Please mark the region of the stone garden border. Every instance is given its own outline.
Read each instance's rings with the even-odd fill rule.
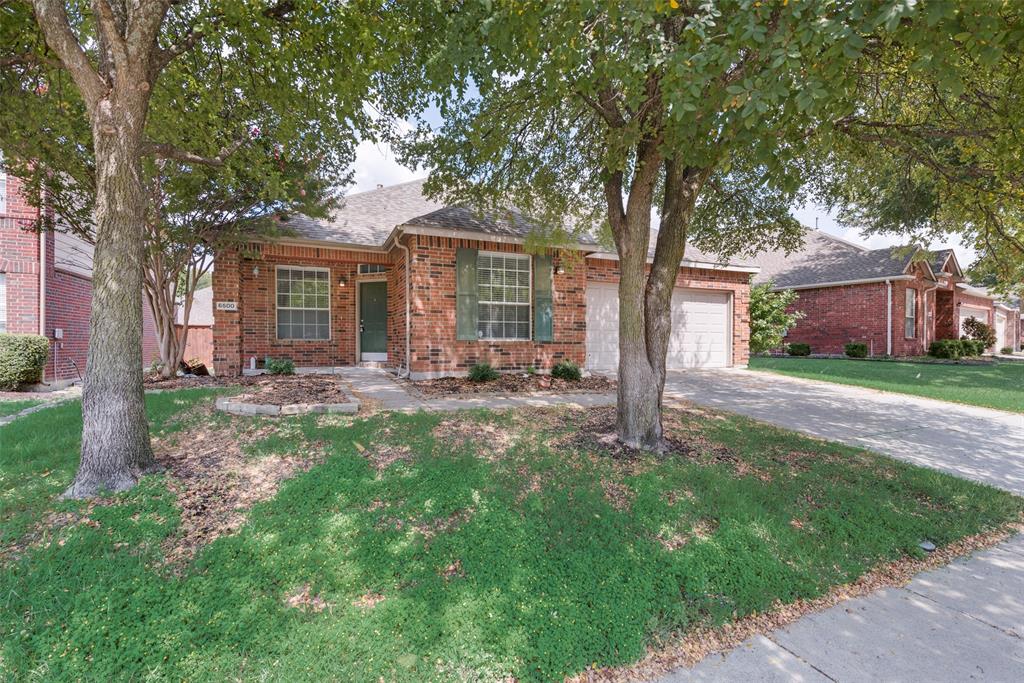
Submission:
[[[282,405],[253,403],[240,400],[236,397],[218,397],[215,402],[216,409],[235,415],[248,416],[291,416],[309,414],[353,414],[359,411],[361,403],[359,399],[355,397],[347,386],[341,385],[347,399],[347,403],[307,403]]]

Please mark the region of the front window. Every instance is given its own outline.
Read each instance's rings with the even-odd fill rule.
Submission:
[[[7,331],[6,322],[7,317],[6,304],[6,275],[0,272],[0,333],[3,333]]]
[[[480,252],[477,256],[478,310],[478,337],[482,339],[503,340],[529,340],[531,315],[531,258],[527,255],[503,254]]]
[[[387,271],[387,266],[380,264],[359,264],[358,271],[361,274],[368,274],[383,273]]]
[[[916,299],[917,291],[914,289],[906,289],[905,326],[905,338],[915,338],[917,313]]]
[[[330,336],[330,284],[329,271],[325,269],[317,269],[286,267],[278,267],[276,272],[277,320],[277,339],[310,340],[328,340]]]

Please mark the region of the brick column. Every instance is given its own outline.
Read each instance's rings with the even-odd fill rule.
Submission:
[[[229,249],[216,254],[212,278],[214,316],[213,335],[213,361],[215,372],[218,376],[237,376],[241,374],[242,367],[241,356],[241,317],[242,306],[240,284],[240,261],[237,249]],[[237,303],[237,311],[219,311],[216,304],[220,301],[233,301]]]

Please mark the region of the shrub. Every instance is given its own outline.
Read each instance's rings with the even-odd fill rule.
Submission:
[[[792,343],[788,345],[787,350],[788,354],[792,356],[809,356],[811,352],[810,345],[805,343]]]
[[[290,359],[276,359],[268,357],[265,362],[265,368],[269,374],[276,375],[291,375],[295,374],[295,369],[294,362]]]
[[[488,363],[479,363],[471,367],[468,374],[469,380],[475,382],[486,382],[495,380],[499,377],[499,373]]]
[[[773,291],[774,283],[768,282],[750,288],[749,308],[750,328],[750,352],[756,354],[763,353],[779,347],[782,343],[786,333],[796,325],[798,321],[804,317],[804,313],[797,311],[791,313],[787,311],[799,296],[794,290]]]
[[[48,356],[49,342],[46,336],[0,333],[0,390],[16,390],[22,385],[41,381]]]
[[[866,343],[847,343],[845,346],[845,355],[852,358],[866,358],[868,354],[868,347]]]
[[[537,368],[531,365],[527,367],[525,371],[527,375],[528,375],[532,376],[537,374]]]
[[[961,348],[961,355],[970,357],[981,356],[985,351],[985,344],[982,340],[964,338],[959,340]]]
[[[1012,347],[1007,346],[1000,348],[1000,353],[1004,355],[1010,355],[1014,352]]]
[[[944,339],[932,342],[929,347],[928,354],[937,358],[956,359],[963,355],[964,348],[961,340],[951,339]]]
[[[579,381],[583,375],[578,365],[570,361],[566,360],[558,363],[551,369],[551,376],[555,378],[571,381]]]
[[[996,344],[996,335],[994,329],[990,326],[974,317],[971,317],[963,322],[964,337],[968,339],[977,340],[983,342],[982,350],[992,347]]]

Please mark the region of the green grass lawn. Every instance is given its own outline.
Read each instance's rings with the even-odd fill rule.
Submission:
[[[22,399],[10,400],[4,399],[0,401],[0,417],[4,417],[18,413],[23,410],[43,403],[43,401],[30,399],[20,400]]]
[[[1020,519],[1023,501],[1006,493],[848,447],[816,441],[740,417],[704,411],[671,410],[665,426],[678,449],[668,457],[607,455],[593,435],[607,431],[611,412],[558,410],[268,419],[229,417],[211,412],[212,391],[194,390],[147,396],[158,455],[236,442],[241,464],[260,470],[291,458],[320,454],[314,467],[284,482],[274,496],[252,508],[237,532],[209,542],[188,563],[167,565],[167,548],[194,528],[179,509],[181,491],[203,486],[202,478],[177,479],[175,466],[101,506],[53,499],[73,478],[80,418],[77,402],[27,417],[0,429],[0,679],[346,680],[359,681],[559,680],[591,665],[629,664],[660,639],[824,593],[882,563],[922,554],[917,543],[927,537],[940,545]]]
[[[1017,412],[1024,412],[1024,363],[1010,362],[979,365],[962,365],[889,361],[864,361],[841,359],[783,358],[751,357],[749,364],[750,369],[768,371],[793,376],[859,386]]]

